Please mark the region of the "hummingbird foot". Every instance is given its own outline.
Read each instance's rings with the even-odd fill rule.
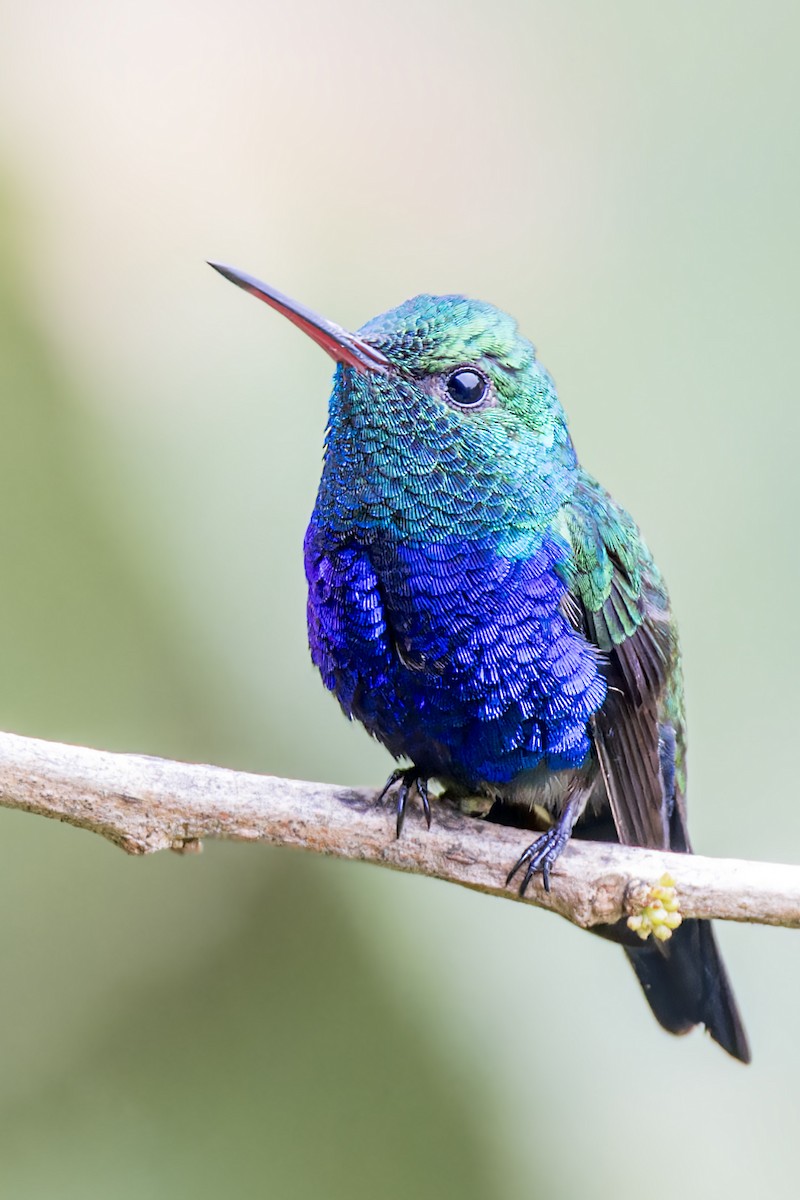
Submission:
[[[582,807],[582,797],[574,793],[561,812],[556,823],[527,848],[513,866],[505,881],[508,887],[516,874],[524,868],[524,874],[519,887],[519,895],[523,897],[535,873],[541,873],[544,890],[549,893],[552,867],[563,851],[569,841],[573,827]]]
[[[428,829],[431,825],[431,812],[428,788],[428,779],[419,775],[415,767],[396,769],[390,777],[378,797],[379,805],[397,785],[396,793],[396,837],[400,837],[404,823],[408,801],[415,792],[420,800]]]
[[[571,834],[555,825],[529,846],[513,866],[506,879],[506,886],[510,885],[515,875],[525,867],[525,872],[518,890],[520,897],[524,895],[534,875],[541,872],[545,892],[550,892],[550,877],[552,867],[564,849]]]

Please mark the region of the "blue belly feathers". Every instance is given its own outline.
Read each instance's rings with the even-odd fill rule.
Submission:
[[[534,555],[517,559],[499,555],[491,538],[475,541],[444,539],[428,545],[401,544],[384,537],[336,545],[312,522],[306,537],[305,558],[309,585],[308,624],[312,657],[327,687],[335,693],[345,713],[361,721],[397,757],[408,757],[426,774],[453,779],[467,787],[507,783],[519,772],[545,764],[551,771],[580,767],[589,755],[588,720],[603,703],[606,691],[596,652],[573,628],[564,612],[567,589],[556,569],[566,551],[556,538],[545,538]]]

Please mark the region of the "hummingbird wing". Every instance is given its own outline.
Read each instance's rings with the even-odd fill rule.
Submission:
[[[691,852],[686,823],[682,685],[677,637],[662,579],[634,522],[593,479],[584,476],[566,518],[566,532],[574,552],[568,583],[583,634],[600,650],[609,691],[593,722],[594,745],[620,843]],[[709,920],[685,920],[668,941],[640,944],[623,921],[598,932],[622,943],[656,1018],[671,1033],[684,1033],[697,1024],[704,1024],[713,1038],[736,1058],[748,1063],[751,1051]]]
[[[593,720],[593,739],[619,840],[623,843],[669,849],[674,837],[670,827],[676,802],[682,807],[682,788],[676,787],[676,759],[682,769],[683,733],[677,639],[663,582],[634,522],[593,479],[585,475],[566,514],[566,532],[573,551],[568,587],[577,605],[582,632],[600,651],[608,689],[606,701]]]
[[[666,638],[658,624],[645,617],[639,627],[622,642],[607,647],[607,699],[594,719],[594,741],[618,834],[622,842],[660,848],[670,848],[670,818],[675,789],[667,784],[672,773],[668,762],[662,760],[661,700],[667,681],[668,666]],[[587,635],[600,646],[606,641],[606,615],[603,609],[596,613],[586,612]],[[615,577],[607,606],[613,609],[619,585]]]

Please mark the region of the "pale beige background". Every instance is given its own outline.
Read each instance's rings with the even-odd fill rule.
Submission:
[[[0,725],[20,732],[332,780],[380,783],[391,765],[325,694],[306,659],[301,543],[318,476],[330,363],[292,328],[212,274],[203,259],[227,259],[350,326],[420,290],[467,291],[514,311],[558,381],[582,458],[638,517],[669,579],[684,638],[690,721],[690,801],[695,844],[705,852],[797,861],[798,572],[797,386],[800,9],[787,3],[527,3],[287,4],[29,0],[0,14]],[[385,872],[243,847],[209,846],[202,859],[132,862],[89,836],[0,812],[0,1192],[10,1197],[571,1197],[796,1197],[799,939],[785,930],[720,930],[754,1047],[755,1065],[744,1071],[699,1035],[675,1042],[654,1025],[620,952],[543,914]]]

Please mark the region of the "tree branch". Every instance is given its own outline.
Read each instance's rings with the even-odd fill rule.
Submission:
[[[492,824],[462,814],[444,802],[436,805],[432,830],[426,830],[420,813],[410,812],[401,839],[394,839],[392,814],[377,803],[375,791],[241,773],[219,768],[95,750],[0,733],[0,805],[30,811],[99,833],[133,855],[169,849],[185,852],[200,849],[200,838],[221,838],[292,846],[345,859],[357,859],[408,872],[431,876],[491,894],[519,900],[517,892],[503,884],[508,870],[531,839],[529,833]],[[551,894],[546,894],[537,876],[524,901],[550,909],[583,927],[612,922],[641,911],[650,890],[667,871],[675,882],[683,917],[719,918],[800,928],[800,867],[682,855],[600,843],[572,841],[554,868]]]

